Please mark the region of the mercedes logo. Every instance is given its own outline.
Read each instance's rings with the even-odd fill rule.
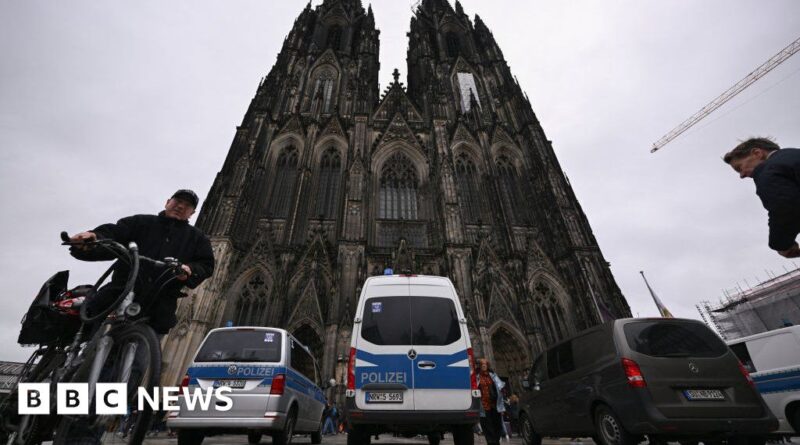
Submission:
[[[700,372],[700,369],[693,363],[689,363],[689,370],[694,373],[696,374]]]
[[[412,350],[409,350],[408,354],[407,354],[409,359],[413,360],[417,357],[417,353],[414,349],[410,349]]]
[[[235,365],[230,365],[227,370],[227,371],[229,375],[233,375],[236,374],[237,370],[237,366]]]

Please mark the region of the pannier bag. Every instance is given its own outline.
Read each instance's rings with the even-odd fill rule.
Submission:
[[[21,321],[21,328],[17,343],[23,345],[40,344],[45,345],[70,343],[81,326],[79,311],[79,306],[94,288],[88,285],[81,285],[67,291],[69,271],[59,271],[45,282]]]

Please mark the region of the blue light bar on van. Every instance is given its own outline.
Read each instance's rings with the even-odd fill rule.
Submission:
[[[226,323],[225,327],[231,327],[233,326],[233,322],[232,320],[228,320]]]
[[[393,269],[391,268],[385,268],[384,271],[384,275],[393,275]]]

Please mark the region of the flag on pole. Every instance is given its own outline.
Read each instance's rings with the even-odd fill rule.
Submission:
[[[660,313],[663,318],[675,318],[671,313],[666,307],[650,286],[645,276],[643,271],[640,272],[647,287]]]

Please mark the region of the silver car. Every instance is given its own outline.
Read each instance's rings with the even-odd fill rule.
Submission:
[[[180,400],[180,410],[171,412],[167,422],[169,427],[178,431],[178,445],[200,445],[205,436],[220,434],[247,434],[249,443],[258,444],[264,433],[272,435],[274,445],[288,445],[293,435],[298,433],[311,434],[311,444],[321,443],[322,414],[326,400],[319,385],[319,375],[315,360],[305,346],[284,329],[257,327],[231,327],[211,330],[202,343],[181,384],[190,390],[228,387],[232,391],[226,395],[232,402],[229,409],[223,410],[228,404],[223,398],[214,396],[208,409],[202,410],[196,405],[190,410],[184,396]]]

